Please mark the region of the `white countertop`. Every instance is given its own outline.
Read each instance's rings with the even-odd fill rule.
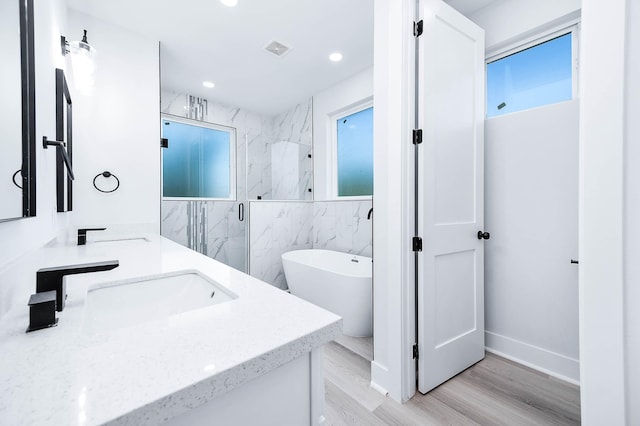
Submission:
[[[214,260],[196,253],[162,237],[145,235],[150,240],[99,244],[90,242],[85,246],[50,244],[22,258],[0,271],[0,285],[19,281],[10,295],[11,308],[0,320],[0,424],[90,425],[111,422],[115,424],[156,424],[204,403],[278,367],[332,340],[340,334],[341,321],[339,317]],[[176,271],[195,268],[239,296],[232,301],[171,316],[167,320],[145,323],[100,334],[88,334],[82,326],[87,289],[99,283]],[[66,283],[68,297],[64,311],[58,313],[58,327],[25,333],[29,320],[28,298],[35,290],[36,272],[39,268],[118,259],[121,266],[110,271],[68,276]]]

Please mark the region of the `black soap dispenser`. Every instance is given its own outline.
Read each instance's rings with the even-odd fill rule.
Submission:
[[[58,320],[56,317],[56,290],[49,291],[31,294],[28,304],[30,308],[30,322],[26,332],[30,332],[46,328],[52,327],[57,325]]]

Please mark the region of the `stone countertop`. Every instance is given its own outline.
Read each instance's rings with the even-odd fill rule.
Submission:
[[[10,309],[0,320],[0,424],[42,424],[87,425],[108,423],[128,425],[156,424],[207,402],[300,356],[332,340],[340,334],[341,319],[335,315],[245,274],[157,235],[145,235],[146,239],[105,243],[89,242],[84,247],[68,244],[50,244],[12,263],[0,271],[0,285],[11,282],[13,291],[5,294],[10,300]],[[84,309],[87,291],[101,283],[191,269],[196,269],[239,296],[235,300],[103,333],[88,333],[83,326]],[[66,283],[68,297],[64,311],[58,313],[58,326],[25,334],[29,321],[28,298],[35,290],[35,273],[39,268],[118,259],[121,266],[110,271],[67,276]]]

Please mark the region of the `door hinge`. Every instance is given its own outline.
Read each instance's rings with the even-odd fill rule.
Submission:
[[[422,238],[420,237],[413,237],[412,242],[413,251],[416,252],[421,252],[422,250]]]
[[[422,129],[415,129],[417,130],[413,130],[413,143],[414,145],[423,143],[422,142]]]
[[[417,37],[423,34],[423,20],[421,20],[417,22],[414,22],[414,36]]]
[[[412,348],[413,354],[413,359],[419,360],[419,354],[418,345],[416,344],[414,344]]]
[[[160,140],[160,144],[161,148],[168,148],[169,144],[169,140],[166,138],[161,138]]]

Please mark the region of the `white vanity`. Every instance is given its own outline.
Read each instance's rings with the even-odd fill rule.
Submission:
[[[104,242],[90,241],[85,245],[53,243],[21,258],[0,271],[0,282],[19,282],[9,297],[10,309],[0,320],[0,424],[20,424],[92,425],[108,423],[134,425],[153,424],[290,425],[319,424],[323,422],[324,400],[322,346],[340,334],[341,318],[227,266],[156,235],[145,235],[134,238]],[[28,298],[35,290],[36,271],[41,268],[118,259],[120,266],[112,270],[66,277],[67,300],[56,327],[25,333],[29,320]]]

